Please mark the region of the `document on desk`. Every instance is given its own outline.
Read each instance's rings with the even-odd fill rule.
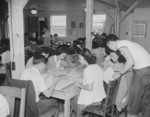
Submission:
[[[60,79],[56,85],[55,90],[59,90],[60,91],[73,84],[74,84],[75,81],[70,80],[66,79],[62,79],[64,78]]]

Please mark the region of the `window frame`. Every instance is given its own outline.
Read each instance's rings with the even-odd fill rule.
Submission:
[[[103,31],[99,31],[99,30],[97,31],[102,33],[105,32],[106,22],[107,16],[108,15],[104,13],[102,14],[93,14],[92,29],[92,31],[95,32],[97,30],[94,30],[94,25],[93,24],[95,23],[94,19],[94,15],[99,15],[100,16],[104,15],[105,17],[105,21],[103,23],[102,21],[96,22],[100,24],[101,23],[103,24],[102,28],[103,26]],[[96,26],[95,25],[95,27],[96,27]],[[98,26],[97,25],[97,27],[98,27]]]
[[[146,38],[146,35],[147,35],[147,21],[133,21],[133,38]],[[140,31],[138,35],[137,32]],[[139,30],[138,30],[139,27]],[[140,26],[141,26],[141,27]],[[141,29],[140,29],[141,28]]]
[[[51,26],[52,28],[51,21],[52,17],[55,16],[65,16],[66,17],[66,21],[65,32],[65,36],[60,36],[58,33],[58,37],[63,38],[67,37],[67,15],[65,14],[52,14],[54,15],[50,15],[50,32],[52,35],[51,30]],[[54,34],[55,34],[55,33],[54,32]]]

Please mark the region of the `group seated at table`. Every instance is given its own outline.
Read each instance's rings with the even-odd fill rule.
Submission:
[[[45,56],[48,60],[47,65],[46,63],[45,73],[49,70],[53,69],[62,70],[70,68],[76,68],[78,71],[78,66],[84,66],[85,66],[83,76],[83,82],[82,84],[80,84],[76,83],[77,87],[80,87],[81,89],[81,92],[92,92],[96,89],[92,88],[95,86],[96,88],[95,80],[96,79],[97,79],[102,80],[96,83],[101,84],[97,92],[103,92],[95,99],[99,99],[98,100],[90,102],[89,100],[84,104],[84,108],[76,107],[73,106],[73,107],[77,112],[77,113],[80,117],[80,114],[82,110],[83,109],[90,104],[97,102],[99,103],[100,102],[105,98],[105,93],[103,84],[103,80],[107,82],[105,83],[108,83],[105,78],[103,74],[110,74],[106,72],[110,72],[109,69],[111,67],[113,72],[111,73],[109,77],[117,70],[117,71],[121,69],[123,66],[125,61],[124,59],[119,52],[110,52],[109,48],[105,46],[104,42],[102,46],[100,46],[99,46],[96,41],[92,44],[94,44],[93,52],[92,54],[89,50],[85,49],[82,48],[79,53],[79,55],[77,55],[73,48],[70,47],[65,45],[59,45],[56,50],[48,49],[49,53],[45,50],[47,49],[41,49],[40,52],[38,50],[35,55],[40,54]],[[121,106],[123,100],[124,101],[126,106],[126,104],[127,100],[126,95],[129,88],[130,80],[129,74],[127,81],[126,78],[122,78],[120,85],[121,83],[118,93],[119,91],[117,98],[116,103],[118,110],[121,110],[124,106],[125,105]],[[34,56],[29,59],[30,66],[34,65],[33,64],[33,60]],[[91,63],[86,62],[89,61],[90,61],[91,57],[95,62]],[[81,101],[80,102],[82,96],[78,96],[80,97],[78,101],[79,103],[82,102],[83,104],[83,101]],[[106,54],[110,54],[110,56],[105,57]],[[94,69],[95,67],[96,72],[92,72],[95,71],[91,69]],[[94,68],[90,67],[88,66],[95,66]],[[43,77],[47,77],[44,73]],[[121,85],[125,87],[121,89]],[[89,58],[88,57],[88,52],[90,56]],[[85,57],[82,56],[82,54],[84,55],[85,53]],[[82,87],[82,85],[83,83],[83,90],[81,87]],[[86,61],[86,56],[88,58],[87,60]],[[85,71],[89,71],[86,73],[85,72]],[[27,61],[27,65],[28,67],[28,63]],[[90,69],[90,70],[86,70],[86,69]],[[97,76],[94,74],[98,74]],[[92,79],[94,78],[94,77],[95,75],[95,79]],[[82,93],[79,95],[83,95]],[[96,97],[93,95],[92,93],[93,97]],[[86,75],[87,73],[89,74],[87,75]],[[83,100],[86,101],[85,99]],[[83,71],[83,67],[82,68]],[[87,76],[87,80],[86,78]],[[88,81],[89,79],[89,83]],[[89,88],[90,86],[90,90]]]

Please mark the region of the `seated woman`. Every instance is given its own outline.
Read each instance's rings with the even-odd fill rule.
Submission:
[[[122,66],[123,68],[125,61],[126,63],[126,59],[121,55],[122,54],[118,51],[114,52],[111,52],[110,55],[110,61],[112,62],[111,66],[114,70],[115,71],[120,71],[118,70],[122,69]]]
[[[62,50],[56,50],[54,55],[49,57],[48,60],[47,67],[46,65],[46,70],[51,69],[56,69],[54,68],[59,69],[63,69],[64,68],[63,64],[64,58],[65,58],[67,54]]]
[[[48,57],[50,52],[48,47],[43,47],[40,49],[36,50],[35,54],[31,57],[29,59],[27,62],[25,67],[27,68],[33,66],[33,63],[34,55],[38,55],[36,54],[41,55],[42,55],[47,58]]]
[[[76,68],[80,65],[78,57],[77,53],[76,55],[74,51],[72,51],[69,47],[67,52],[66,50],[66,52],[67,54],[65,58],[64,59],[63,64],[64,68]]]
[[[91,104],[98,102],[101,102],[106,96],[104,89],[103,83],[102,72],[102,68],[99,67],[96,63],[95,57],[94,57],[88,49],[83,49],[80,54],[79,57],[79,61],[82,65],[86,66],[84,70],[83,77],[83,81],[82,83],[78,82],[77,81],[76,86],[80,88],[81,90],[79,96],[74,98],[71,103],[73,109],[74,108],[76,111],[77,117],[82,117],[81,112],[84,108]]]
[[[115,104],[116,104],[118,111],[120,111],[126,106],[128,99],[128,90],[130,86],[130,84],[132,77],[132,73],[131,71],[133,70],[131,70],[129,71],[121,77],[120,85],[119,86],[118,93],[117,95]],[[110,62],[109,66],[107,66],[108,68],[104,71],[103,76],[105,82],[105,77],[109,77],[108,76],[104,74],[109,74],[110,76],[111,77],[113,73],[112,71],[112,74],[107,72],[110,66],[114,72],[117,72],[121,70],[124,65],[126,61],[126,59],[121,55],[122,54],[118,51],[114,52],[110,52],[110,59],[108,61]]]

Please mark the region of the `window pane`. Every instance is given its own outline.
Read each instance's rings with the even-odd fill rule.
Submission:
[[[105,14],[101,15],[97,14],[99,15],[93,15],[93,30],[94,32],[97,31],[101,34],[104,32],[104,28],[106,19],[106,15]]]
[[[50,19],[50,30],[52,35],[57,34],[58,34],[59,37],[66,37],[66,16],[64,15],[60,15],[58,16],[51,16]]]

